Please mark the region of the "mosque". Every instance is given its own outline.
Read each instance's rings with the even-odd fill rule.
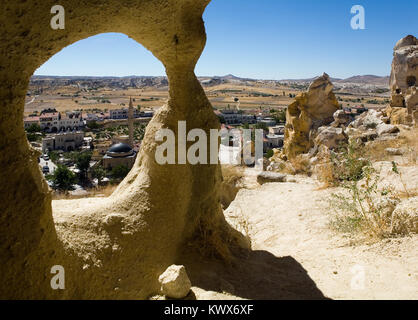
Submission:
[[[102,159],[102,163],[103,167],[107,170],[111,170],[116,167],[123,165],[131,169],[135,162],[137,154],[134,148],[134,111],[132,99],[130,98],[128,119],[129,137],[119,137],[114,140],[115,144],[110,147],[105,154]]]

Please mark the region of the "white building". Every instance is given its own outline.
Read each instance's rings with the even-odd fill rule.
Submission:
[[[236,110],[223,110],[218,114],[224,119],[226,124],[231,125],[237,125],[246,123],[249,124],[254,124],[256,123],[256,119],[255,115],[245,114]]]
[[[280,125],[271,127],[267,128],[269,129],[269,134],[274,135],[284,135],[285,133],[285,126],[283,125]]]
[[[263,123],[268,127],[272,127],[276,126],[277,123],[275,119],[270,117],[259,117],[257,120],[258,123]]]
[[[79,130],[84,127],[85,124],[81,113],[75,112],[68,112],[63,116],[58,111],[49,109],[42,112],[39,118],[40,126],[43,131],[54,133],[59,132],[71,131],[75,131]]]
[[[127,108],[121,108],[123,109],[119,109],[109,110],[110,114],[110,119],[115,120],[128,119],[129,113],[129,109]],[[154,114],[155,113],[151,110],[141,111],[134,107],[133,112],[133,117],[136,118],[152,118]]]
[[[62,133],[53,134],[48,136],[42,140],[42,151],[45,153],[49,151],[60,150],[68,152],[76,150],[82,147],[84,143],[84,132],[60,132]]]
[[[129,113],[129,109],[127,108],[121,108],[123,109],[118,109],[110,110],[110,119],[116,120],[123,119],[128,119]],[[141,114],[139,110],[136,107],[133,111],[133,114],[134,118],[139,118]]]
[[[284,137],[284,135],[271,134],[267,134],[269,135],[266,135],[265,147],[269,149],[278,148],[279,148],[283,147]]]

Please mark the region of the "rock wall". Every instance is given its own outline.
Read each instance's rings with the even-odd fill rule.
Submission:
[[[334,121],[334,113],[341,108],[333,92],[333,86],[328,76],[325,72],[322,76],[314,80],[307,91],[298,95],[293,103],[288,106],[286,118],[284,149],[283,154],[287,159],[291,159],[300,154],[308,152],[313,146],[316,133],[319,127],[330,124]]]
[[[26,1],[2,0],[0,6],[0,109],[0,165],[2,171],[0,185],[0,298],[31,299],[55,298],[78,299],[141,299],[159,292],[158,276],[175,261],[179,250],[186,240],[205,241],[208,247],[215,243],[219,252],[227,252],[226,241],[229,228],[224,219],[219,201],[219,186],[222,180],[220,168],[216,165],[199,166],[183,165],[159,166],[154,157],[156,146],[154,135],[159,128],[169,128],[176,132],[178,120],[186,120],[188,129],[201,128],[208,131],[212,128],[219,128],[219,122],[194,72],[194,67],[205,45],[206,38],[202,14],[210,0],[167,0],[163,1],[127,0],[89,1],[68,0],[63,3],[65,10],[65,30],[54,30],[50,27],[51,9],[57,1]],[[111,197],[106,199],[88,199],[72,201],[55,201],[51,206],[51,193],[39,169],[37,161],[38,154],[28,144],[23,127],[23,114],[25,97],[30,77],[38,67],[63,48],[79,40],[104,32],[124,33],[149,49],[165,66],[169,82],[169,101],[156,115],[148,126],[142,150],[132,171]],[[54,264],[65,267],[66,290],[51,290],[51,268]]]
[[[411,35],[409,35],[399,41],[394,48],[394,55],[390,80],[390,85],[392,93],[390,108],[388,108],[387,113],[393,124],[407,124],[415,122],[418,117],[417,108],[418,110],[418,96],[416,91],[418,75],[418,39]]]
[[[418,73],[418,39],[412,35],[409,35],[404,38],[398,41],[394,48],[394,56],[392,64],[392,70],[390,80],[390,86],[393,93],[399,88],[404,95],[408,88],[417,85]]]

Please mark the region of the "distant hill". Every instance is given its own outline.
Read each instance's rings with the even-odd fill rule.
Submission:
[[[279,80],[279,82],[287,82],[304,83],[309,83],[314,81],[317,77],[312,77],[314,78],[298,79],[287,79]],[[330,77],[331,82],[337,82],[342,80],[343,79],[335,78]]]
[[[73,85],[86,86],[101,87],[105,86],[117,88],[135,87],[139,88],[144,87],[164,87],[168,86],[168,79],[164,76],[131,76],[121,77],[105,76],[101,77],[91,76],[32,76],[31,83],[37,85],[43,84],[50,85]],[[216,76],[198,77],[199,81],[205,86],[213,86],[225,83],[246,84],[253,82],[266,82],[308,84],[312,82],[315,78],[300,79],[272,80],[266,80],[246,78],[242,78],[230,74],[223,76]],[[389,87],[389,76],[384,77],[372,75],[358,75],[346,79],[330,78],[335,85],[343,86],[352,85],[357,86],[366,85],[382,87]]]
[[[357,75],[359,76],[354,76],[349,78],[337,81],[339,83],[347,83],[368,84],[385,86],[389,86],[389,81],[390,77],[388,76],[383,77],[379,76],[371,75],[362,75],[364,76]]]
[[[330,80],[335,84],[365,84],[379,86],[389,86],[389,81],[390,77],[388,76],[380,77],[382,76],[370,75],[356,75],[358,76],[353,76],[345,79],[333,78],[331,76]],[[308,78],[306,79],[291,79],[281,80],[278,82],[289,82],[304,83],[308,83],[312,82],[315,78]]]

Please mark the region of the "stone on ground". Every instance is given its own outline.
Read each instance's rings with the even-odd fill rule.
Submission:
[[[286,182],[287,182],[286,177],[287,179],[287,176],[283,174],[271,172],[261,172],[257,177],[257,182],[262,185],[266,183]]]
[[[377,126],[376,131],[379,136],[385,134],[390,134],[397,133],[399,132],[399,128],[397,126],[381,123],[381,124]]]
[[[334,149],[338,147],[341,143],[345,142],[348,140],[342,128],[326,127],[320,127],[318,130],[318,134],[315,140],[315,145],[319,146],[320,145],[324,145],[330,149]]]
[[[176,299],[182,299],[186,297],[189,293],[191,288],[191,283],[184,266],[172,265],[159,277],[159,281],[161,285],[161,289],[163,294],[169,298]]]
[[[400,203],[396,208],[393,213],[392,217],[391,234],[404,234],[406,235],[412,233],[418,233],[418,197],[414,197],[406,200]]]

